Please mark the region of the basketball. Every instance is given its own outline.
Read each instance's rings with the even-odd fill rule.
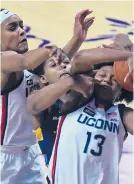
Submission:
[[[114,62],[113,71],[117,81],[123,88],[129,91],[133,91],[133,80],[131,76],[128,77],[125,83],[124,80],[129,70],[128,64],[127,61],[123,62],[125,61],[120,61],[118,62]]]

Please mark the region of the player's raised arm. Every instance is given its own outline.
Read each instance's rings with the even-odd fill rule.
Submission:
[[[96,48],[92,49],[88,49],[82,50],[77,53],[73,59],[71,63],[71,72],[72,74],[82,72],[88,71],[91,67],[92,65],[106,62],[117,61],[124,61],[128,60],[128,58],[132,57],[132,55],[133,53],[127,51],[123,51],[111,49],[105,48]]]
[[[71,40],[64,46],[63,50],[67,56],[68,56],[70,60],[78,50],[82,44],[85,40],[87,36],[87,34],[89,27],[93,24],[94,20],[94,17],[87,18],[87,16],[91,14],[93,12],[87,9],[85,10],[84,10],[80,12],[75,16],[75,20],[73,32],[73,36]]]

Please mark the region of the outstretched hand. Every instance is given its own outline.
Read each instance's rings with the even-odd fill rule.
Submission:
[[[91,11],[87,9],[85,10],[84,10],[78,13],[75,18],[74,31],[74,37],[75,37],[80,40],[83,41],[86,39],[87,33],[88,30],[91,25],[93,24],[95,17],[86,18],[88,17],[86,16],[90,14],[94,11]]]
[[[103,47],[106,48],[119,50],[124,51],[122,50],[126,51],[133,52],[133,46],[134,46],[132,42],[129,38],[128,35],[124,34],[120,34],[116,35],[115,39],[113,43],[114,44],[107,45],[103,44]],[[128,77],[131,76],[132,76],[133,72],[133,57],[131,57],[127,59],[129,70],[124,80],[124,82],[126,82]]]
[[[124,34],[117,34],[115,38],[113,43],[109,45],[102,44],[104,45],[101,45],[105,48],[113,49],[120,50],[124,50],[132,52],[133,47],[133,43],[132,42],[129,38],[128,35]]]
[[[133,57],[130,57],[130,59],[129,57],[127,61],[128,63],[129,70],[124,80],[125,83],[130,76],[133,78],[133,66],[134,68],[133,63]]]

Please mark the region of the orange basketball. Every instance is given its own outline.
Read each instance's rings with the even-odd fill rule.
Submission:
[[[128,77],[125,83],[124,80],[129,70],[127,61],[123,62],[125,61],[121,61],[117,62],[114,62],[113,71],[117,81],[123,88],[129,91],[133,91],[133,80],[131,76]]]

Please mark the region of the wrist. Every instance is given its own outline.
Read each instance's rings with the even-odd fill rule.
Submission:
[[[67,87],[68,85],[68,88],[72,88],[74,84],[74,80],[70,75],[66,74],[64,75],[59,79],[62,80],[63,80]]]

